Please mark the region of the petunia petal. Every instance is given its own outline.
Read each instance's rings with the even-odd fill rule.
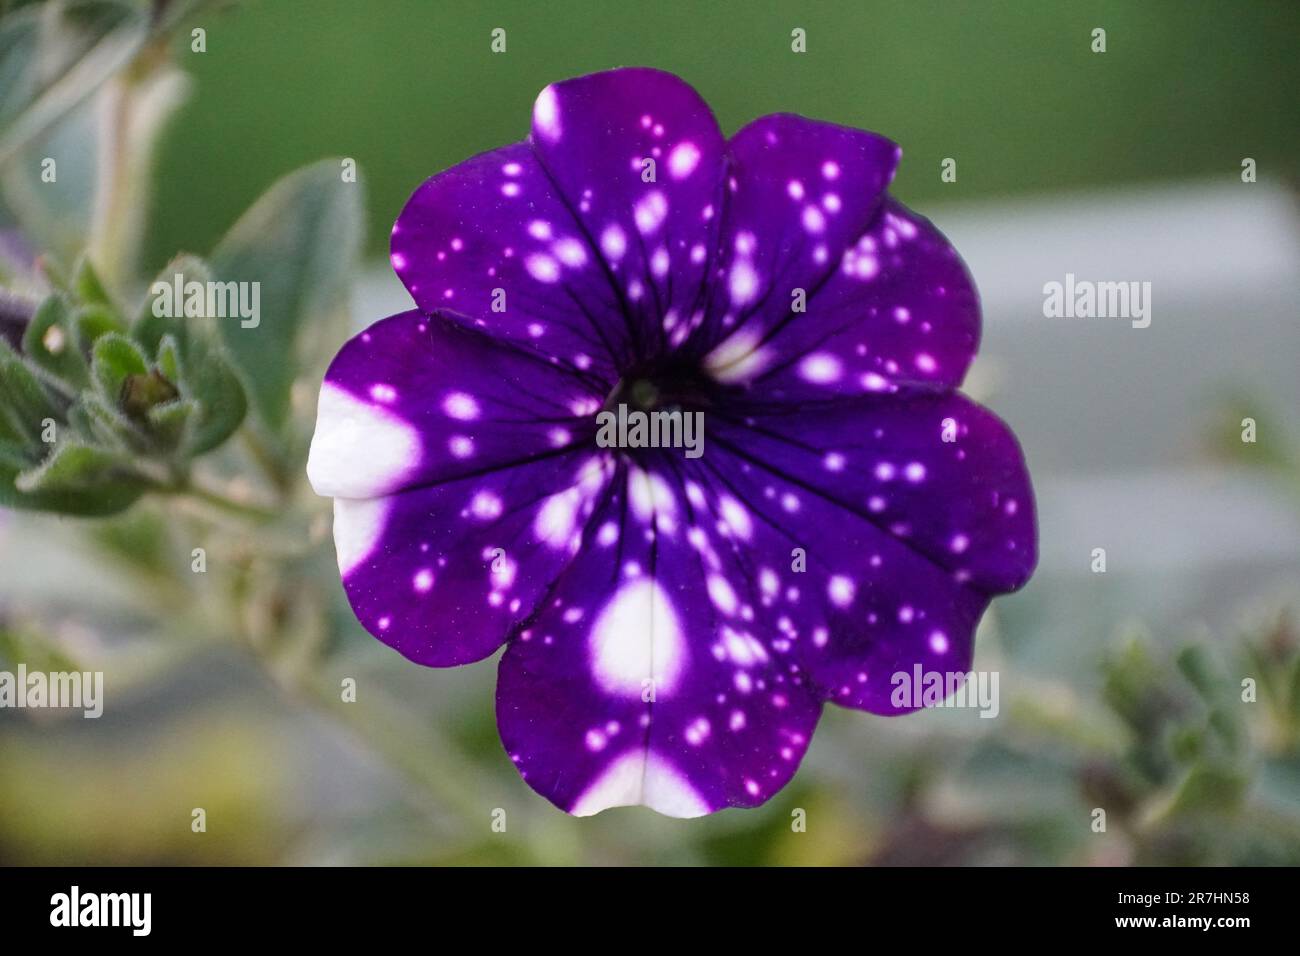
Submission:
[[[416,190],[396,222],[390,242],[393,267],[423,312],[445,310],[451,318],[532,350],[565,367],[589,372],[612,382],[615,369],[631,355],[631,339],[614,290],[586,233],[565,205],[527,142],[478,155],[427,180]]]
[[[618,290],[621,308],[631,321],[641,360],[663,353],[666,341],[679,341],[703,320],[705,285],[720,218],[725,164],[723,139],[709,107],[690,86],[671,74],[644,68],[626,68],[582,77],[547,86],[534,106],[532,142],[542,163],[591,239]]]
[[[375,636],[413,660],[430,666],[450,666],[482,659],[502,645],[512,627],[534,612],[579,545],[584,517],[595,507],[608,476],[595,458],[583,452],[571,451],[495,471],[404,491],[386,497],[364,500],[335,498],[335,537],[344,587],[358,620]]]
[[[901,151],[882,136],[788,115],[762,117],[738,132],[729,145],[735,164],[724,222],[723,246],[708,319],[687,346],[724,382],[760,385],[769,397],[798,399],[879,391],[905,383],[941,388],[959,385],[975,352],[979,334],[978,298],[965,267],[948,242],[931,224],[885,194]]]
[[[604,385],[439,315],[429,316],[414,310],[384,319],[345,343],[327,371],[319,402],[317,422],[307,472],[317,494],[354,499],[385,495],[397,490],[489,472],[518,463],[559,454],[590,436],[593,416],[604,394]]]
[[[749,383],[764,397],[794,401],[895,391],[902,386],[944,391],[960,385],[977,349],[981,329],[978,294],[961,258],[934,225],[889,198],[869,229],[839,258],[836,270],[809,296],[806,314],[789,315],[766,331],[759,347],[777,358],[757,371]]]
[[[589,539],[540,612],[510,645],[500,664],[497,706],[502,741],[529,785],[564,809],[581,816],[622,805],[644,804],[671,816],[696,816],[729,806],[753,806],[765,801],[791,778],[815,729],[821,705],[790,660],[770,655],[732,614],[723,580],[701,572],[700,559],[686,532],[690,503],[663,477],[623,466],[610,498],[592,518]]]
[[[783,114],[760,118],[739,131],[728,144],[733,166],[729,179],[722,240],[707,321],[688,346],[696,354],[709,352],[709,362],[725,380],[745,380],[762,367],[759,363],[735,361],[776,331],[810,299],[836,268],[842,253],[869,227],[877,213],[900,154],[895,144],[876,134]],[[730,343],[713,353],[727,339]]]
[[[720,446],[804,489],[800,496],[817,495],[866,518],[883,535],[893,537],[940,567],[992,594],[1016,590],[1029,578],[1036,561],[1036,533],[1033,496],[1023,458],[1012,433],[995,415],[960,395],[914,391],[877,399],[859,399],[801,411],[793,407],[768,409],[750,425],[713,423],[710,458],[716,456]]]
[[[915,708],[893,701],[893,676],[919,665],[928,671],[963,673],[969,668],[975,628],[992,595],[1018,587],[1034,565],[1033,500],[1011,435],[994,417],[957,396],[918,395],[904,402],[849,410],[823,409],[814,416],[773,416],[753,435],[733,426],[715,427],[696,498],[709,547],[705,556],[733,587],[739,607],[757,610],[756,632],[774,654],[795,654],[820,694],[834,702],[890,715]],[[956,420],[956,442],[929,447],[924,437],[932,432],[940,443],[944,419]]]
[[[347,342],[331,365],[323,386],[307,472],[318,494],[335,496],[335,540],[345,590],[361,623],[377,637],[418,662],[441,667],[479,659],[499,647],[514,624],[534,611],[537,600],[572,558],[582,522],[607,479],[588,450],[598,394],[581,375],[545,361],[533,353],[435,315],[409,311],[381,321]]]

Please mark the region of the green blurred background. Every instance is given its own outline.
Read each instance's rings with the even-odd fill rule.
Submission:
[[[971,266],[985,302],[985,340],[966,390],[1006,418],[1023,442],[1039,499],[1043,565],[1024,592],[996,601],[980,631],[976,666],[1001,672],[1002,716],[984,721],[973,711],[929,711],[895,721],[829,707],[798,777],[765,807],[683,822],[628,808],[577,821],[558,812],[521,782],[495,735],[495,660],[443,672],[414,666],[365,634],[346,608],[333,566],[327,509],[298,478],[286,505],[305,520],[262,539],[199,523],[155,501],[104,523],[0,511],[0,664],[70,664],[109,672],[108,708],[100,721],[0,710],[0,863],[1059,864],[1300,864],[1300,442],[1292,415],[1300,403],[1300,236],[1292,186],[1299,171],[1300,4],[1183,2],[472,3],[257,0],[205,9],[169,44],[173,61],[194,80],[189,97],[162,135],[143,224],[141,278],[182,250],[207,252],[272,181],[323,156],[355,157],[365,193],[368,260],[358,269],[349,318],[354,329],[407,306],[382,254],[393,218],[422,179],[477,152],[522,138],[536,91],[562,77],[630,63],[676,71],[709,100],[727,133],[764,112],[791,111],[886,133],[905,149],[895,193],[946,231]],[[1154,280],[1158,315],[1146,332],[1102,321],[1063,326],[1041,318],[1041,286],[1071,270],[1094,278]],[[76,247],[80,219],[25,215],[13,191],[1,222]],[[215,556],[208,576],[189,575],[188,554],[200,532]],[[1261,421],[1258,445],[1238,440],[1244,414]],[[324,322],[314,334],[327,355],[343,338]],[[1109,548],[1108,573],[1091,573],[1090,551]],[[207,52],[190,52],[188,28],[207,30]],[[190,831],[191,808],[208,810],[208,833]],[[1240,161],[1255,158],[1261,181],[1242,184]],[[942,158],[958,159],[957,183],[939,181]],[[791,28],[807,30],[808,53],[790,52]],[[489,52],[492,28],[507,29],[507,53]],[[340,702],[340,680],[357,679],[357,703]],[[1107,53],[1090,52],[1092,28],[1107,30]],[[1258,702],[1240,700],[1242,678],[1259,682]],[[1107,832],[1092,830],[1095,807],[1108,809]]]
[[[793,3],[769,2],[438,2],[434,0],[258,0],[206,19],[208,53],[179,55],[196,80],[195,94],[163,148],[149,257],[158,267],[179,248],[207,249],[274,178],[321,156],[351,156],[364,168],[369,196],[370,248],[382,252],[395,215],[421,180],[473,154],[524,138],[536,91],[557,79],[623,65],[648,65],[672,71],[691,82],[712,106],[727,134],[765,112],[789,111],[882,132],[905,149],[894,190],[906,203],[1184,177],[1231,169],[1247,154],[1275,174],[1297,174],[1300,5],[1293,2],[967,2],[932,0]],[[958,158],[958,183],[941,184],[938,165],[945,156]],[[507,53],[492,54],[488,35],[496,26],[507,30]],[[1107,53],[1092,54],[1089,35],[1095,26],[1107,29]],[[808,53],[791,53],[792,28],[807,30]]]

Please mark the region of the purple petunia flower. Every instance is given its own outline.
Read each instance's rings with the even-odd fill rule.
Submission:
[[[650,69],[620,69],[550,85],[537,97],[529,140],[469,159],[422,184],[392,229],[391,261],[418,308],[380,321],[345,345],[326,374],[308,470],[317,493],[334,497],[336,544],[345,590],[362,625],[410,659],[434,667],[474,662],[507,645],[498,670],[497,717],[505,749],[531,787],[574,815],[638,803],[677,817],[764,803],[794,775],[826,701],[888,715],[914,708],[891,702],[894,673],[969,671],[975,626],[993,595],[1023,586],[1036,563],[1035,504],[1017,441],[995,416],[956,393],[979,342],[979,299],[964,265],[940,232],[886,194],[901,151],[883,136],[790,115],[763,116],[726,141],[705,102],[678,77]],[[596,416],[621,405],[640,411],[702,412],[706,438],[697,459],[677,448],[601,447]]]

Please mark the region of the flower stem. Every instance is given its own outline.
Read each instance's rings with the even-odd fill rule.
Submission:
[[[193,502],[201,506],[227,515],[261,523],[268,523],[278,518],[278,512],[271,508],[238,500],[219,491],[199,484],[190,479],[185,479],[169,484],[155,483],[154,492]]]

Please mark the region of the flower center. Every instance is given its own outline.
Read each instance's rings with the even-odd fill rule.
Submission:
[[[681,448],[686,458],[698,458],[703,454],[706,411],[715,407],[717,385],[693,366],[675,364],[633,370],[612,389],[596,419],[597,428],[596,441],[599,447],[620,448],[635,456],[638,449]]]
[[[602,410],[616,410],[621,405],[626,405],[629,410],[645,412],[664,411],[702,412],[710,410],[718,397],[718,384],[691,364],[669,364],[635,369],[623,376],[606,398]]]

